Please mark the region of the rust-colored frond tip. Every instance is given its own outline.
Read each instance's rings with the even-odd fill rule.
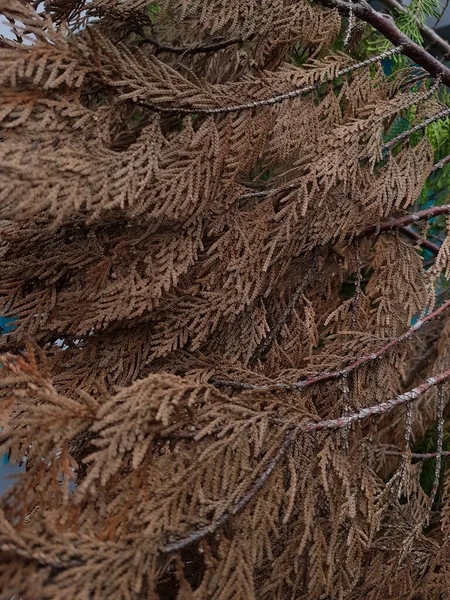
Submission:
[[[0,14],[12,33],[0,39],[0,454],[20,469],[0,497],[0,598],[31,600],[391,600],[448,598],[450,513],[446,407],[450,377],[450,299],[445,282],[450,278],[450,204],[422,207],[419,200],[426,181],[449,163],[449,157],[436,156],[424,130],[449,115],[439,93],[450,81],[448,69],[364,2],[293,0],[53,0],[43,3],[0,0]],[[386,77],[380,63],[401,54],[414,62]],[[359,44],[368,34],[384,38],[383,52],[369,55]],[[417,115],[406,131],[389,131],[397,116]],[[439,237],[429,235],[428,222],[439,223]]]

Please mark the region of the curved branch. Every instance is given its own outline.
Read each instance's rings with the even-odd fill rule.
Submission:
[[[250,110],[261,107],[274,105],[284,101],[300,97],[302,94],[316,90],[325,83],[329,83],[342,76],[380,61],[402,52],[402,46],[395,47],[385,52],[361,62],[351,65],[336,72],[332,80],[327,79],[281,94],[265,99],[232,106],[212,108],[194,107],[187,108],[162,106],[141,101],[136,101],[136,104],[143,107],[157,112],[166,113],[193,114],[192,113],[209,115],[220,114],[227,114],[244,110]]]
[[[358,237],[369,235],[407,226],[413,223],[424,220],[428,220],[443,214],[450,214],[450,204],[445,204],[447,205],[436,206],[426,209],[384,222],[377,226],[372,226],[365,229]]]
[[[227,40],[221,40],[223,41],[207,44],[196,44],[189,46],[175,46],[161,42],[155,38],[145,36],[136,45],[141,46],[147,43],[151,44],[160,52],[166,52],[176,54],[194,54],[214,52],[224,49],[230,46],[248,41],[256,37],[256,33],[254,33],[245,39],[239,38]]]
[[[405,227],[401,226],[399,229],[401,232],[418,245],[423,247],[431,252],[436,256],[439,252],[440,247],[432,242],[424,238],[419,234],[409,227]]]
[[[450,56],[450,44],[440,36],[439,36],[435,30],[421,23],[419,19],[416,19],[418,28],[425,40],[440,50],[444,59]],[[407,13],[407,9],[402,3],[397,0],[380,0],[384,5],[389,8],[405,14]]]
[[[446,118],[450,116],[450,108],[447,108],[429,117],[413,127],[407,130],[396,136],[382,147],[383,150],[388,150],[394,146],[394,145],[403,140],[410,137],[410,136],[419,131],[424,129],[431,124],[441,119]]]
[[[275,389],[279,388],[284,390],[291,391],[302,390],[314,384],[321,383],[343,377],[363,365],[379,358],[389,350],[395,346],[411,338],[422,326],[438,317],[450,307],[450,299],[447,302],[424,318],[418,320],[411,328],[401,335],[392,339],[373,353],[362,356],[345,367],[339,370],[317,374],[304,380],[297,381],[293,384],[279,383],[275,383],[271,385],[256,385],[248,383],[223,380],[215,378],[210,379],[210,383],[219,387],[227,386],[236,389],[262,390]]]
[[[268,464],[262,474],[258,476],[244,495],[235,503],[231,509],[223,514],[216,520],[205,526],[192,530],[183,536],[161,548],[160,553],[167,554],[179,551],[213,533],[221,527],[233,516],[245,508],[263,486],[273,471],[278,465],[298,433],[306,433],[316,431],[342,429],[373,416],[385,414],[400,405],[408,403],[416,399],[433,387],[450,379],[450,368],[428,379],[422,384],[381,404],[363,408],[349,415],[342,416],[338,418],[304,423],[293,429],[289,429],[284,439],[273,458]]]
[[[233,516],[240,512],[253,498],[262,487],[280,462],[293,442],[295,437],[295,431],[290,428],[287,432],[283,441],[279,447],[275,455],[269,462],[263,471],[255,480],[245,493],[230,509],[224,513],[215,521],[198,529],[193,530],[182,537],[160,548],[160,553],[167,554],[179,551],[192,544],[213,533],[227,522]]]
[[[354,15],[363,21],[371,25],[388,40],[395,45],[402,47],[402,53],[435,77],[441,76],[442,81],[445,85],[450,87],[450,69],[423,48],[414,42],[399,30],[392,17],[384,15],[375,10],[364,0],[355,0],[351,3],[340,0],[316,0],[321,4],[329,8],[335,8],[347,15],[351,4]]]

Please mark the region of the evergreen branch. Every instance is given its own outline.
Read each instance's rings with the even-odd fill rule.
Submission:
[[[187,108],[181,107],[167,107],[153,104],[137,100],[136,104],[157,112],[166,113],[192,114],[192,113],[208,115],[221,114],[227,114],[244,110],[250,110],[266,106],[274,105],[287,100],[295,99],[301,96],[302,94],[316,90],[325,83],[330,83],[340,77],[385,59],[402,52],[402,47],[399,46],[358,63],[351,65],[340,70],[335,73],[335,77],[331,80],[327,79],[281,94],[265,99],[232,106],[212,108],[194,107]]]
[[[403,132],[396,136],[382,147],[383,150],[388,150],[390,149],[399,142],[409,137],[413,134],[419,131],[424,129],[431,124],[441,119],[446,118],[450,116],[450,108],[447,108],[429,117],[413,127]]]
[[[302,432],[342,429],[367,418],[384,414],[391,411],[395,407],[406,404],[418,398],[434,386],[445,382],[450,379],[450,369],[449,369],[430,377],[423,383],[418,386],[387,401],[380,404],[362,408],[356,412],[334,419],[324,420],[313,423],[302,424],[299,429]]]
[[[450,214],[450,204],[447,205],[437,206],[413,213],[366,228],[362,233],[355,237],[358,238],[373,234],[377,235],[386,231],[397,229],[405,235],[437,256],[440,249],[438,245],[426,239],[409,227],[410,224],[424,220],[428,220],[433,218],[442,214]]]
[[[380,232],[387,231],[412,224],[424,220],[429,220],[443,214],[450,214],[450,204],[445,205],[435,206],[423,210],[408,214],[407,215],[384,222],[376,226],[372,226],[365,229],[359,236],[364,236]]]
[[[450,45],[447,41],[437,34],[435,30],[421,23],[419,19],[416,19],[417,25],[420,32],[425,40],[432,44],[441,51],[442,58],[446,58],[450,56]],[[384,5],[390,9],[405,14],[408,12],[406,7],[402,3],[397,0],[380,0]]]
[[[412,453],[409,455],[413,458],[423,460],[435,458],[439,456],[444,457],[450,457],[450,451],[441,451],[443,452],[421,453]],[[390,451],[386,450],[383,454],[390,456],[403,456],[405,452],[395,451]]]
[[[370,417],[386,414],[396,407],[410,402],[416,399],[433,387],[450,379],[450,369],[429,378],[422,384],[383,403],[363,408],[353,413],[337,418],[304,423],[294,429],[288,429],[284,438],[276,453],[264,470],[255,480],[247,491],[233,506],[231,510],[227,511],[216,520],[207,525],[191,531],[174,541],[167,544],[160,549],[160,553],[167,554],[178,552],[218,530],[233,516],[242,511],[262,488],[270,475],[278,465],[295,439],[297,433],[307,433],[315,431],[332,430],[339,430]]]
[[[424,238],[419,234],[409,227],[405,226],[400,226],[399,230],[410,239],[414,241],[417,245],[421,246],[431,252],[436,256],[439,252],[440,247],[432,242]]]
[[[366,228],[357,238],[375,234],[377,235],[386,231],[397,229],[412,239],[418,240],[422,245],[436,254],[439,250],[439,246],[427,240],[422,240],[420,235],[408,227],[410,224],[425,220],[429,220],[443,214],[450,214],[450,204],[436,206],[413,213]]]
[[[258,190],[242,194],[236,199],[243,200],[250,199],[260,197],[265,197],[298,188],[298,183],[289,183],[291,184],[282,185],[278,187],[273,188],[264,190]],[[434,164],[431,170],[430,174],[436,172],[442,168],[450,162],[450,154]],[[381,150],[386,149],[386,146],[383,146]]]
[[[289,301],[279,320],[269,332],[256,349],[248,362],[251,364],[255,362],[264,355],[265,355],[280,332],[283,326],[287,321],[290,315],[294,309],[301,295],[310,282],[317,266],[317,255],[312,260],[307,274],[296,288]]]
[[[29,467],[6,492],[0,512],[1,585],[11,597],[87,596],[91,599],[156,595],[207,598],[325,597],[332,591],[344,600],[368,596],[374,588],[387,600],[397,600],[396,565],[402,559],[407,567],[405,594],[446,595],[445,580],[417,577],[415,542],[430,512],[415,509],[415,497],[408,494],[413,414],[422,412],[441,390],[450,389],[450,363],[428,368],[430,362],[445,363],[450,287],[441,285],[450,239],[428,232],[422,206],[410,206],[421,190],[445,199],[446,168],[440,173],[432,167],[450,163],[443,151],[430,156],[430,143],[443,148],[449,117],[379,153],[389,139],[448,107],[450,102],[436,103],[441,70],[435,78],[357,16],[358,1],[346,0],[343,16],[316,3],[268,1],[248,0],[232,3],[216,0],[130,2],[104,1],[93,11],[78,0],[39,12],[19,0],[1,0],[3,13],[25,32],[24,45],[0,39],[0,120],[4,126],[0,202],[3,314],[0,446],[13,463],[26,459]],[[437,0],[415,0],[399,25],[413,41],[421,38],[415,21],[439,9]],[[406,492],[405,509],[380,523],[376,512],[383,486],[383,503],[398,505],[396,492]],[[405,235],[423,245],[441,244],[435,266],[428,271],[416,246],[413,252]],[[369,453],[398,467],[394,484],[380,485],[383,465],[368,470]],[[437,510],[441,484],[445,501],[450,489],[432,462],[430,486]],[[336,332],[309,364],[298,364],[327,333],[331,310]],[[438,406],[438,443],[430,449],[443,464],[443,398]],[[364,245],[374,245],[378,221],[384,233],[372,256],[359,251],[360,236],[370,230]],[[378,60],[395,55],[409,66],[388,74]],[[340,303],[349,268],[355,274],[353,299]],[[258,31],[252,42],[214,52],[233,37],[247,38]],[[367,27],[386,50],[364,50]],[[212,376],[240,380],[218,390],[207,382]],[[371,556],[353,557],[372,541],[374,534],[380,542]],[[169,109],[161,114],[135,105],[140,99]],[[450,532],[450,518],[442,508],[443,538]],[[267,573],[267,546],[274,542],[275,557]],[[361,59],[335,50],[344,41]],[[362,295],[363,283],[369,280],[375,301]],[[402,451],[404,459],[383,457],[383,450]],[[308,52],[290,56],[295,40]],[[255,44],[269,30],[273,43]],[[403,126],[396,115],[417,115]],[[375,428],[380,444],[371,450]],[[446,564],[441,552],[435,571]],[[368,318],[369,331],[357,331]],[[357,452],[361,438],[368,452]],[[428,223],[444,222],[444,213]]]
[[[347,375],[361,366],[379,358],[389,350],[397,345],[410,339],[422,326],[438,317],[450,307],[450,299],[447,302],[424,318],[418,320],[411,328],[401,335],[392,339],[387,343],[374,352],[363,356],[352,362],[344,368],[334,371],[317,374],[304,380],[297,381],[293,384],[279,383],[275,383],[271,385],[257,385],[243,382],[229,381],[216,378],[210,379],[210,383],[218,387],[226,386],[236,389],[263,390],[274,389],[278,388],[289,391],[295,391],[302,390],[312,385],[340,378]]]
[[[434,165],[431,171],[431,173],[435,173],[437,171],[442,168],[450,162],[450,155],[447,155],[439,161]]]
[[[36,563],[43,567],[49,567],[55,571],[75,565],[80,564],[76,559],[68,560],[59,560],[47,555],[38,549],[37,550],[22,548],[16,543],[10,543],[4,542],[0,544],[0,551],[4,556],[10,553],[28,562],[31,561]]]
[[[240,38],[230,39],[208,44],[195,44],[188,46],[175,46],[161,42],[153,37],[144,36],[136,45],[141,46],[148,43],[154,46],[158,52],[164,52],[183,55],[186,54],[194,54],[216,52],[230,46],[248,41],[256,37],[256,32],[244,39]]]
[[[293,442],[295,437],[295,431],[291,427],[287,431],[283,441],[279,447],[275,455],[268,463],[264,470],[255,480],[245,493],[229,510],[225,512],[215,521],[198,529],[193,530],[182,537],[160,548],[160,553],[167,554],[179,551],[213,533],[221,527],[233,516],[243,510],[246,506],[262,488],[274,470],[279,464]]]
[[[242,511],[262,488],[293,443],[298,433],[307,433],[315,431],[342,429],[370,417],[385,414],[400,405],[408,403],[416,399],[433,387],[450,379],[450,368],[428,379],[420,385],[381,404],[363,408],[353,413],[337,418],[304,423],[295,428],[291,425],[286,431],[284,438],[273,457],[247,490],[234,504],[231,509],[223,513],[219,518],[205,526],[192,530],[183,536],[159,548],[159,554],[169,554],[180,551],[189,546],[212,534],[228,522],[230,518]],[[16,548],[10,549],[19,554]],[[43,560],[44,564],[48,564],[48,560]],[[69,563],[78,564],[76,560]],[[57,568],[62,563],[56,563]],[[26,559],[30,558],[27,552]],[[440,452],[441,456],[445,453]]]
[[[416,322],[411,328],[401,335],[392,339],[386,344],[373,353],[365,355],[341,370],[317,375],[304,381],[299,381],[293,385],[298,389],[303,389],[319,382],[323,382],[342,377],[363,365],[380,357],[393,347],[410,339],[422,326],[438,317],[450,307],[450,299],[440,307],[425,317],[416,321]]]
[[[394,45],[402,47],[401,53],[406,56],[426,70],[431,75],[435,77],[441,76],[443,83],[450,88],[450,69],[440,61],[434,57],[426,50],[414,42],[399,29],[390,15],[386,16],[373,9],[365,0],[356,0],[351,3],[352,9],[356,17],[369,24]],[[350,7],[350,3],[340,0],[318,0],[319,3],[329,8],[336,8],[341,12],[348,14]]]
[[[159,554],[169,554],[180,551],[189,546],[212,534],[228,522],[230,518],[242,511],[262,488],[293,443],[298,433],[307,433],[315,431],[342,429],[370,417],[384,414],[396,407],[410,402],[416,399],[433,387],[450,379],[450,368],[428,379],[420,385],[381,404],[363,408],[353,413],[337,418],[304,423],[294,429],[292,425],[287,429],[283,440],[272,459],[268,463],[262,473],[256,478],[248,489],[234,504],[231,509],[223,513],[219,518],[205,526],[192,530],[183,536],[159,548]],[[75,564],[78,562],[72,560],[71,563]],[[17,553],[17,549],[12,549]]]

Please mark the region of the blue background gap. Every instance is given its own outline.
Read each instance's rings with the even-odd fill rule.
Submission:
[[[6,454],[1,457],[0,464],[0,496],[11,486],[12,481],[10,477],[25,470],[25,466],[20,466],[17,464],[10,464]],[[3,333],[8,333],[14,329],[14,318],[10,318],[0,317],[0,335]]]

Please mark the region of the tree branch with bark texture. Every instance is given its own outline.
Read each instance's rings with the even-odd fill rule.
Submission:
[[[419,19],[416,19],[418,28],[424,39],[439,50],[442,57],[446,58],[450,57],[450,44],[444,39],[433,29],[421,23]],[[397,0],[381,0],[384,6],[391,10],[406,14],[407,13],[407,9],[402,3]]]
[[[266,99],[253,101],[242,104],[212,108],[204,108],[200,106],[193,106],[189,108],[184,107],[164,106],[136,100],[136,104],[154,111],[163,113],[196,114],[210,115],[227,114],[260,108],[266,106],[273,106],[284,101],[298,98],[304,94],[317,90],[324,83],[330,83],[336,79],[391,57],[396,54],[402,54],[402,46],[391,48],[391,49],[360,62],[356,63],[337,71],[332,79],[324,79],[312,84],[295,89]]]
[[[318,3],[328,8],[335,8],[346,15],[351,10],[356,17],[369,24],[387,39],[396,46],[401,46],[403,54],[419,65],[434,77],[441,76],[441,80],[446,86],[450,87],[450,69],[426,50],[414,42],[400,30],[390,16],[386,16],[373,9],[365,0],[356,0],[352,3],[341,0],[318,0]]]
[[[336,430],[345,428],[355,423],[371,417],[385,414],[398,406],[414,401],[430,389],[450,379],[450,369],[449,369],[427,379],[424,383],[381,404],[363,408],[353,413],[333,419],[320,420],[316,422],[311,421],[287,428],[285,436],[276,453],[262,473],[255,479],[243,496],[235,503],[231,509],[225,512],[216,520],[200,528],[192,530],[183,536],[167,544],[159,549],[162,554],[177,552],[197,542],[216,531],[221,527],[233,516],[242,511],[249,502],[253,499],[280,462],[299,434],[327,430]]]
[[[397,218],[386,221],[377,226],[372,226],[365,229],[358,237],[362,237],[367,235],[376,234],[396,229],[402,229],[407,226],[417,222],[434,218],[440,215],[446,215],[450,214],[450,204],[445,204],[447,205],[436,206],[419,211]]]
[[[424,220],[428,220],[440,215],[446,214],[450,214],[450,204],[427,209],[397,218],[391,219],[380,224],[371,226],[366,229],[356,236],[356,239],[371,235],[378,235],[387,231],[398,230],[417,244],[430,251],[436,256],[439,252],[440,247],[432,242],[424,238],[410,227],[411,224]]]
[[[414,231],[411,227],[406,226],[402,226],[398,229],[403,234],[418,245],[423,247],[431,252],[436,256],[439,252],[440,247],[432,242],[428,240],[423,238],[420,234]]]
[[[408,340],[420,329],[427,323],[435,319],[445,312],[450,306],[450,299],[440,307],[425,317],[417,321],[411,328],[401,335],[392,339],[377,350],[369,354],[367,354],[353,361],[347,366],[335,371],[320,373],[306,379],[298,381],[293,384],[279,383],[275,383],[271,385],[258,385],[242,382],[231,381],[214,378],[210,379],[210,383],[218,387],[222,387],[227,386],[236,389],[249,389],[258,390],[282,388],[280,389],[295,391],[302,390],[312,385],[340,378],[347,375],[354,370],[371,361],[378,359],[389,350],[395,346]]]
[[[410,453],[411,458],[416,459],[423,460],[435,458],[439,455],[442,457],[450,457],[450,451],[444,451],[440,453],[436,452],[428,453]],[[404,456],[405,452],[397,451],[389,451],[387,450],[382,453],[388,456],[397,456],[401,457]]]
[[[274,455],[268,462],[263,470],[253,481],[242,496],[226,511],[217,519],[201,527],[189,531],[184,535],[161,546],[158,551],[161,555],[171,554],[182,550],[212,534],[222,527],[234,516],[241,512],[253,499],[262,488],[271,475],[279,465],[298,435],[302,433],[316,432],[326,430],[337,430],[345,428],[355,423],[374,416],[385,414],[398,406],[414,401],[434,386],[441,384],[450,379],[450,368],[427,379],[424,383],[381,404],[362,408],[355,412],[337,418],[314,421],[310,421],[296,425],[292,424],[287,424],[284,436]],[[57,567],[81,564],[76,558],[68,561],[57,563]],[[14,553],[15,549],[11,547],[7,549]],[[43,564],[47,564],[44,558]]]

